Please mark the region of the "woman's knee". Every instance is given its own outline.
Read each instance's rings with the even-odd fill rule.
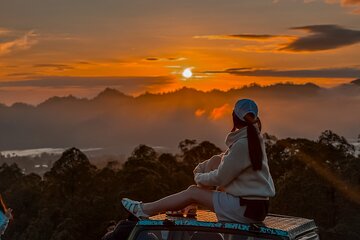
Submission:
[[[187,190],[186,189],[188,199],[193,203],[197,203],[205,206],[212,210],[213,209],[212,198],[212,191],[207,189],[205,189],[196,185],[192,185],[190,186],[189,186]]]
[[[196,185],[190,185],[186,190],[186,191],[191,192],[196,191],[199,187]]]
[[[190,185],[186,190],[187,193],[190,199],[195,200],[195,198],[194,198],[200,190],[200,187],[196,185]]]

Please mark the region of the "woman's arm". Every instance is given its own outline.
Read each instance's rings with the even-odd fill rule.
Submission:
[[[199,173],[204,173],[209,172],[213,170],[218,168],[218,167],[221,162],[221,158],[222,160],[223,152],[222,154],[213,156],[209,159],[202,162],[197,165],[193,171],[194,174]]]
[[[248,155],[248,150],[247,145],[238,142],[232,146],[228,152],[223,157],[223,159],[217,169],[206,173],[204,172],[196,173],[194,178],[195,182],[199,185],[208,186],[218,186],[222,187],[227,185],[235,178],[239,175],[241,171],[242,171],[251,165]]]

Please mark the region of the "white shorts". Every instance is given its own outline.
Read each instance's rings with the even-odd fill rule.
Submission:
[[[232,222],[249,223],[255,223],[257,222],[253,220],[243,216],[246,209],[246,206],[240,206],[240,204],[239,197],[234,196],[226,192],[214,191],[213,194],[212,199],[215,212],[218,219],[218,221]]]

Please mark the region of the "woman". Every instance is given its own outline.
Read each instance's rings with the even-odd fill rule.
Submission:
[[[12,209],[7,208],[5,205],[1,195],[0,196],[0,238],[1,240],[1,236],[4,234],[10,219],[12,219]]]
[[[177,210],[182,209],[189,205],[194,203],[202,205],[215,212],[219,221],[227,221],[247,223],[254,223],[263,221],[268,211],[268,207],[269,197],[275,196],[275,191],[273,181],[269,171],[264,142],[260,134],[261,125],[258,115],[258,109],[256,103],[249,99],[242,99],[236,102],[232,115],[233,117],[233,129],[228,135],[225,142],[228,148],[224,154],[214,156],[208,160],[199,164],[194,170],[194,179],[196,184],[181,192],[166,197],[155,202],[145,203],[131,200],[126,198],[122,199],[122,203],[126,210],[138,218],[145,218],[167,210]],[[210,189],[215,186],[217,190]]]

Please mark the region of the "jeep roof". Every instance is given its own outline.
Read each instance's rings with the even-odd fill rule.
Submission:
[[[136,237],[136,231],[154,229],[152,230],[166,229],[169,231],[180,231],[191,230],[192,232],[197,231],[210,232],[223,234],[222,239],[226,239],[228,238],[224,237],[226,233],[240,235],[241,237],[233,237],[228,239],[299,239],[303,240],[308,239],[319,239],[317,232],[317,228],[314,221],[310,219],[278,215],[271,214],[264,220],[263,224],[249,224],[225,222],[218,222],[215,213],[210,211],[200,210],[197,213],[196,218],[187,218],[187,217],[162,214],[157,215],[145,220],[140,220],[137,224],[135,229],[129,239],[144,240]],[[204,240],[213,239],[210,237],[203,237]],[[183,237],[179,239],[185,240],[186,238]],[[190,236],[188,240],[192,240]],[[166,240],[163,237],[162,240]]]

